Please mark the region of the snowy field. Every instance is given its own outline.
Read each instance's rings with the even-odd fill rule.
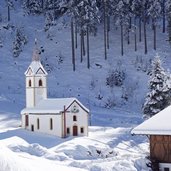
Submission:
[[[82,170],[101,171],[99,170],[108,171],[112,170],[121,171],[135,171],[133,170],[146,171],[150,169],[145,164],[149,162],[145,158],[148,154],[148,145],[143,137],[132,137],[130,134],[130,128],[119,127],[115,128],[109,127],[93,126],[89,127],[89,137],[74,137],[63,139],[53,136],[42,134],[33,133],[28,131],[23,130],[19,127],[20,121],[12,118],[8,118],[6,114],[1,113],[0,121],[1,125],[0,142],[0,165],[1,171],[33,171],[40,170],[44,171],[48,169],[48,170],[53,171],[57,170],[72,171]]]
[[[141,111],[141,109],[147,89],[148,79],[148,62],[153,59],[156,53],[160,55],[163,62],[163,68],[170,69],[171,63],[171,49],[167,41],[167,35],[162,33],[160,27],[157,28],[157,51],[152,50],[153,42],[152,30],[148,29],[148,45],[149,51],[147,55],[144,55],[144,46],[143,42],[138,42],[138,51],[134,53],[134,43],[127,45],[126,40],[124,44],[124,56],[120,56],[120,29],[112,28],[110,39],[111,44],[108,53],[108,59],[104,61],[103,36],[103,29],[99,28],[97,37],[90,36],[90,57],[91,65],[90,70],[86,68],[86,56],[80,64],[80,53],[79,46],[76,55],[76,71],[72,72],[71,57],[70,26],[62,18],[57,22],[55,26],[45,33],[43,29],[44,25],[44,20],[43,16],[26,16],[21,8],[17,8],[11,11],[11,18],[10,25],[14,27],[5,28],[8,24],[5,16],[2,16],[3,21],[0,25],[0,38],[3,42],[3,46],[0,50],[0,151],[0,171],[57,171],[55,170],[68,171],[86,170],[93,171],[146,171],[150,170],[145,163],[149,162],[146,158],[149,154],[149,147],[148,140],[143,136],[132,136],[130,133],[131,129],[143,121]],[[25,80],[24,73],[31,61],[33,47],[35,37],[37,37],[39,46],[44,50],[41,55],[43,61],[49,71],[48,80],[48,97],[76,97],[91,111],[89,133],[89,137],[74,137],[63,139],[53,136],[29,132],[21,129],[20,112],[25,106]],[[126,78],[122,87],[115,87],[112,89],[106,86],[106,78],[110,70],[117,68],[118,64],[126,72]],[[28,43],[23,47],[23,51],[17,59],[12,56],[12,43],[14,39],[15,31],[15,27],[22,27],[26,36],[28,37]],[[0,11],[6,12],[6,7],[4,2],[0,0]],[[115,104],[112,108],[105,107],[108,100],[113,100]],[[127,100],[121,96],[126,94],[128,98]],[[16,0],[16,6],[20,5]],[[48,34],[52,38],[47,38]]]

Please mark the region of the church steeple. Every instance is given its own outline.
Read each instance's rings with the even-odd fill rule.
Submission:
[[[38,48],[37,41],[36,37],[35,40],[35,46],[33,52],[32,61],[40,61],[40,52]]]
[[[40,55],[39,50],[37,44],[37,40],[35,40],[35,46],[33,52],[32,61],[25,73],[26,79],[26,107],[33,107],[37,105],[40,100],[48,98],[47,97],[47,87],[46,78],[48,74],[47,73],[42,65],[40,61]]]

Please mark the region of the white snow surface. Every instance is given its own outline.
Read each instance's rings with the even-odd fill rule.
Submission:
[[[170,122],[171,118],[171,106],[168,107],[161,111],[156,115],[155,115],[147,120],[141,124],[139,125],[130,132],[133,134],[150,135],[171,135],[171,126]]]
[[[3,20],[0,24],[0,36],[3,46],[0,50],[0,152],[0,171],[35,171],[39,170],[46,171],[66,170],[115,171],[147,171],[151,169],[145,164],[149,162],[146,158],[149,154],[149,147],[148,140],[143,136],[132,136],[131,133],[132,128],[143,122],[141,111],[141,107],[147,92],[147,86],[149,77],[147,64],[157,53],[161,56],[164,68],[171,66],[171,49],[167,39],[167,34],[163,34],[160,27],[157,28],[157,51],[153,51],[153,35],[149,25],[148,32],[148,54],[144,56],[144,42],[138,42],[137,52],[134,52],[134,45],[133,41],[134,33],[130,33],[131,43],[129,46],[124,40],[124,56],[120,56],[120,30],[111,27],[110,38],[110,48],[108,51],[108,59],[104,61],[103,34],[103,28],[99,27],[97,37],[90,36],[90,59],[91,65],[90,70],[86,68],[87,61],[85,56],[80,64],[80,52],[79,45],[76,54],[76,71],[72,72],[70,25],[65,18],[60,19],[56,22],[56,26],[52,27],[48,32],[44,32],[44,16],[27,16],[20,6],[19,1],[14,1],[14,9],[11,10],[11,20],[8,24],[6,16],[7,7],[4,1],[0,1],[0,11]],[[41,53],[41,59],[44,63],[45,68],[48,73],[48,97],[53,98],[75,97],[79,99],[90,111],[91,124],[88,137],[72,137],[64,139],[44,134],[30,132],[21,129],[20,112],[25,106],[25,78],[24,73],[30,64],[33,50],[35,37],[38,37],[38,45],[45,51]],[[12,57],[12,43],[14,40],[15,31],[13,26],[23,27],[25,33],[28,38],[28,42],[23,48],[23,50],[18,58]],[[106,86],[106,77],[111,69],[115,69],[120,66],[125,72],[126,78],[122,87],[115,87],[112,89]],[[106,103],[111,100],[115,103],[114,108],[106,108]],[[8,29],[4,28],[11,25]]]

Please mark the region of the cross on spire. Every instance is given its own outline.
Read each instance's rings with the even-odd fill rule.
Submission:
[[[38,48],[37,41],[36,37],[35,39],[35,46],[33,52],[32,61],[39,61],[40,59],[40,52]]]

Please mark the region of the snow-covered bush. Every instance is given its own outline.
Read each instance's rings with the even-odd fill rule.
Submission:
[[[96,77],[92,77],[90,83],[90,87],[89,85],[90,90],[94,90],[96,86],[96,83],[99,81],[94,78]]]
[[[152,63],[152,70],[150,74],[149,88],[150,92],[148,93],[147,94],[143,108],[144,117],[147,118],[152,116],[159,112],[171,104],[171,75],[167,72],[164,69],[161,65],[161,61],[159,56],[156,56]]]
[[[17,28],[16,31],[15,40],[14,38],[13,45],[13,55],[14,57],[18,57],[22,51],[22,47],[27,43],[27,37],[26,37],[22,28]]]
[[[108,109],[115,107],[116,105],[116,100],[115,96],[109,96],[106,101],[104,107],[106,108],[110,108]]]
[[[42,13],[43,7],[42,9],[43,5],[43,1],[37,0],[24,0],[23,3],[23,7],[27,12],[29,14],[38,14]]]
[[[49,11],[45,13],[45,24],[44,28],[45,32],[49,30],[51,26],[55,25],[55,24],[54,20],[55,22],[54,16],[54,12],[53,11]]]
[[[56,56],[57,58],[57,62],[58,64],[62,64],[64,60],[64,56],[62,55],[61,51],[60,51],[58,56]]]
[[[125,72],[123,70],[117,69],[115,70],[110,70],[106,79],[106,85],[110,87],[111,88],[113,88],[115,86],[121,86],[122,85],[125,78]]]

